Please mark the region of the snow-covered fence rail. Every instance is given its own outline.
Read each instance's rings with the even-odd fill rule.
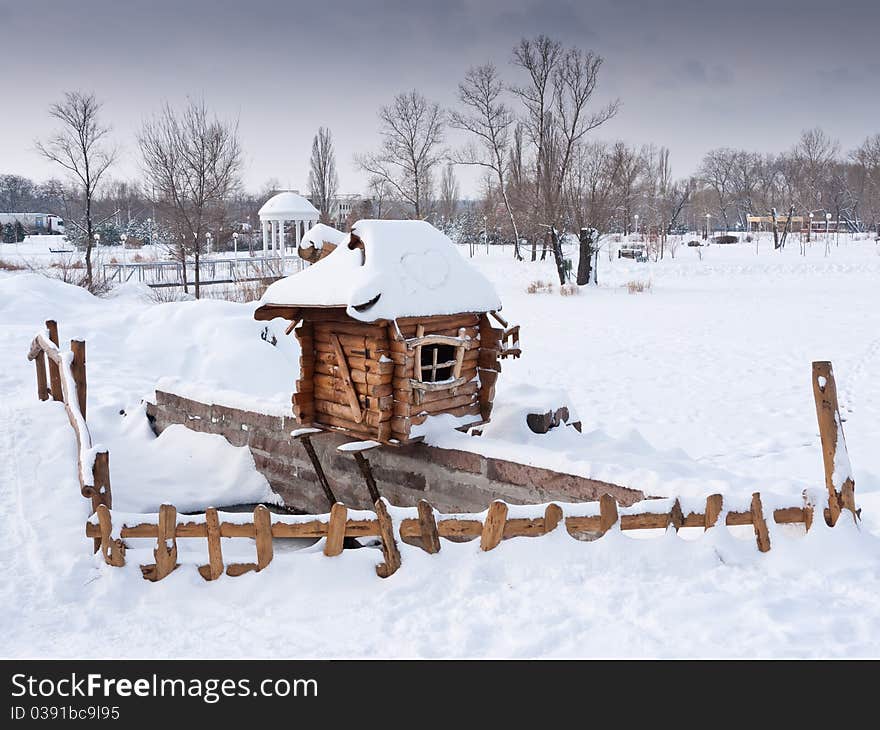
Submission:
[[[79,340],[70,340],[70,351],[61,351],[59,345],[58,325],[54,320],[47,320],[45,330],[38,332],[32,342],[27,358],[35,363],[38,396],[41,401],[51,399],[63,403],[77,440],[78,476],[82,495],[92,500],[93,511],[99,506],[112,507],[109,467],[109,454],[105,448],[93,445],[91,435],[86,420],[87,394],[86,363],[86,342]]]
[[[375,568],[381,577],[391,576],[402,564],[397,538],[435,554],[441,550],[441,537],[456,541],[479,539],[482,551],[494,550],[503,540],[519,537],[540,537],[561,528],[577,539],[596,539],[613,530],[679,529],[693,527],[709,530],[722,526],[752,526],[759,551],[766,552],[771,549],[771,531],[768,520],[776,524],[803,524],[807,531],[811,528],[817,504],[807,495],[801,505],[785,506],[778,497],[763,498],[756,492],[747,503],[727,505],[723,496],[715,493],[699,504],[691,500],[670,499],[648,500],[629,507],[620,507],[612,496],[605,494],[598,503],[552,503],[545,505],[510,505],[497,500],[483,513],[446,515],[437,513],[425,499],[414,508],[391,507],[383,498],[376,502],[375,511],[351,511],[339,502],[326,515],[274,515],[261,505],[251,514],[220,512],[211,508],[203,514],[179,516],[174,506],[163,505],[158,514],[115,514],[102,505],[86,524],[86,536],[99,540],[106,563],[117,566],[124,565],[125,539],[156,538],[155,564],[140,566],[145,578],[155,581],[166,576],[177,567],[177,539],[195,538],[207,539],[209,562],[198,569],[205,580],[216,580],[225,572],[229,577],[265,569],[273,559],[272,538],[303,538],[324,539],[323,555],[331,557],[342,553],[346,538],[380,537],[384,561]],[[234,563],[224,566],[220,538],[254,538],[257,558],[254,563]]]

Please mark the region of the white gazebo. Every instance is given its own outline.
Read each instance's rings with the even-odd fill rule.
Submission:
[[[285,224],[291,224],[294,232],[294,244],[298,247],[306,231],[319,221],[320,213],[306,198],[293,191],[285,191],[277,194],[270,198],[260,209],[259,213],[262,229],[263,251],[278,251],[279,256],[284,257],[286,240],[285,229]]]

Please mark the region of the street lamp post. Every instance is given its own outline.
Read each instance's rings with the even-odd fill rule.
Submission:
[[[706,213],[706,238],[707,242],[709,240],[710,232],[710,221],[711,215],[710,213]]]
[[[238,232],[233,232],[232,237],[233,237],[234,247],[234,259],[238,259],[237,253],[237,249],[239,234]]]
[[[127,233],[123,233],[120,235],[120,239],[122,247],[122,258],[124,268],[127,264],[127,253],[126,251]]]
[[[812,225],[813,225],[814,214],[815,213],[811,212],[808,214],[809,218],[809,225],[807,235],[807,243],[811,242]]]
[[[206,232],[206,251],[209,256],[212,251],[211,246],[212,248],[212,235],[210,232]]]
[[[638,239],[639,233],[639,216],[638,214],[634,214],[635,234],[637,239]]]

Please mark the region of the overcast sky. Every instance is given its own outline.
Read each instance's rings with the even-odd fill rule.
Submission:
[[[133,142],[141,122],[166,100],[178,105],[189,95],[201,96],[223,117],[238,118],[246,160],[245,181],[255,190],[274,177],[285,187],[306,189],[311,138],[319,125],[329,126],[334,135],[342,191],[359,192],[365,182],[353,163],[353,155],[377,145],[376,110],[396,93],[413,87],[444,105],[454,104],[457,84],[469,66],[492,60],[512,82],[519,77],[510,63],[511,48],[522,37],[545,33],[567,44],[595,50],[605,58],[598,95],[602,101],[619,97],[623,103],[620,115],[594,134],[598,137],[669,146],[675,176],[691,174],[707,149],[724,145],[774,152],[790,147],[804,127],[821,126],[849,149],[880,128],[879,59],[880,3],[876,0],[739,0],[719,3],[712,0],[435,0],[335,1],[247,0],[0,0],[0,172],[15,172],[40,179],[59,173],[33,152],[33,140],[52,131],[46,107],[66,89],[93,90],[105,103],[105,114],[122,155],[113,176],[134,178],[139,166]],[[474,189],[473,176],[461,172],[467,193]]]

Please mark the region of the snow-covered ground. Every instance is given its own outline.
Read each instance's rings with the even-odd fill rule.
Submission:
[[[148,429],[140,402],[162,378],[233,404],[255,403],[266,410],[287,409],[298,353],[279,322],[269,325],[280,342],[274,348],[260,336],[265,324],[252,321],[253,306],[211,301],[156,304],[137,286],[125,286],[104,300],[32,273],[0,272],[0,548],[5,572],[0,597],[11,608],[0,644],[2,656],[840,656],[880,655],[880,452],[873,449],[880,435],[880,250],[873,241],[845,241],[826,254],[821,240],[800,257],[796,242],[781,253],[747,244],[678,250],[676,258],[648,264],[601,258],[598,288],[572,296],[526,292],[531,281],[554,279],[551,262],[515,264],[506,250],[479,254],[472,261],[497,285],[508,320],[522,325],[523,358],[505,362],[498,386],[496,418],[480,439],[437,432],[432,439],[608,479],[656,495],[679,494],[695,497],[718,491],[739,499],[756,490],[786,495],[796,504],[804,487],[822,487],[822,467],[810,382],[811,360],[834,361],[863,530],[844,524],[832,531],[818,523],[806,538],[795,528],[775,531],[771,553],[759,555],[751,538],[715,533],[639,539],[613,534],[588,545],[561,535],[510,540],[485,555],[475,543],[448,544],[434,557],[403,544],[403,567],[387,581],[375,577],[378,550],[364,549],[325,559],[320,544],[276,545],[276,557],[265,572],[204,583],[192,565],[205,561],[203,540],[179,540],[182,567],[157,585],[142,580],[137,564],[151,562],[150,545],[134,545],[123,569],[108,568],[93,557],[83,531],[88,505],[77,491],[73,434],[59,404],[37,402],[33,366],[25,356],[35,329],[50,316],[60,322],[62,345],[74,336],[88,341],[89,424],[96,442],[109,447],[115,508],[147,512],[168,501],[182,509],[274,499],[246,452],[219,438],[172,428],[156,439]],[[583,437],[566,428],[538,438],[521,427],[523,408],[550,390],[563,391],[583,422]],[[224,543],[225,556],[252,560],[253,544],[241,538]],[[651,281],[651,292],[629,295],[624,284],[632,280]],[[10,260],[11,244],[1,245],[0,259]]]

